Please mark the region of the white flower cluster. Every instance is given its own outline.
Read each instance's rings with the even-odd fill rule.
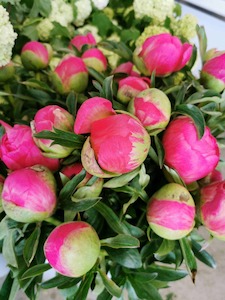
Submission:
[[[103,9],[108,5],[109,1],[110,0],[92,0],[93,5],[98,9],[101,10]]]
[[[190,14],[186,14],[180,19],[172,19],[171,26],[174,32],[174,35],[185,38],[185,39],[189,40],[196,36],[196,26],[198,21],[196,17],[194,15]]]
[[[75,0],[74,2],[76,9],[76,18],[74,22],[75,25],[78,26],[78,27],[83,25],[85,20],[88,18],[92,11],[92,5],[90,0]]]
[[[10,62],[12,54],[12,49],[14,45],[17,34],[14,32],[13,27],[9,20],[9,15],[5,8],[4,7],[0,5],[0,67],[4,66],[5,65]]]
[[[167,16],[170,17],[172,16],[175,3],[174,4],[174,0],[134,0],[133,5],[134,10],[136,19],[137,18],[143,18],[144,16],[148,16],[152,18],[154,24],[162,24],[165,20]]]
[[[52,23],[49,19],[50,18],[44,18],[37,26],[38,38],[42,41],[48,41],[50,36],[51,31],[53,28],[54,27]]]
[[[67,3],[63,0],[52,0],[51,3],[52,8],[49,16],[49,20],[52,22],[57,22],[63,26],[67,27],[73,20],[73,10],[71,4]]]

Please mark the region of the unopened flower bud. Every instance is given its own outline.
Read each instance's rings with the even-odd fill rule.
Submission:
[[[92,48],[87,50],[86,50],[81,57],[87,67],[90,67],[99,72],[104,72],[107,68],[107,60],[105,56],[102,52],[102,51],[96,48]]]

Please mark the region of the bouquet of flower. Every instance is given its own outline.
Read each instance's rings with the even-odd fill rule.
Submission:
[[[160,289],[166,288],[171,281],[179,280],[188,275],[195,281],[198,259],[213,269],[216,265],[213,258],[206,250],[206,245],[214,237],[225,241],[225,215],[224,211],[225,183],[222,173],[223,162],[220,153],[224,143],[225,113],[225,53],[216,49],[207,49],[207,40],[204,28],[198,25],[195,17],[191,15],[181,16],[181,7],[172,0],[110,0],[73,0],[69,1],[37,0],[4,0],[0,6],[0,102],[0,189],[1,197],[0,248],[9,268],[9,272],[0,290],[0,297],[12,300],[21,288],[30,299],[37,299],[40,290],[57,287],[67,300],[87,299],[90,290],[97,299],[135,299],[161,300]],[[197,75],[193,72],[198,55],[202,59]],[[54,270],[54,274],[49,280],[43,275],[50,269]],[[196,34],[199,39],[198,47],[190,41]],[[207,229],[208,237],[201,235],[199,228]]]

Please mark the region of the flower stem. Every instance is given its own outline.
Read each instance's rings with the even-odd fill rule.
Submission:
[[[45,219],[45,221],[53,225],[57,226],[62,224],[62,222],[52,217],[48,217],[50,218]]]

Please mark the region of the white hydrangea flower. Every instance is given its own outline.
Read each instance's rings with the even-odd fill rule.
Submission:
[[[174,0],[134,0],[133,5],[134,10],[136,19],[137,18],[143,18],[144,16],[148,16],[152,18],[154,24],[162,24],[165,20],[167,16],[171,17],[173,13],[173,9],[175,4]]]
[[[83,25],[85,20],[89,17],[92,11],[92,7],[91,2],[90,0],[75,0],[75,2],[74,3],[77,11],[77,15],[75,20],[74,23],[78,27]]]
[[[53,28],[54,27],[52,23],[48,18],[44,18],[37,26],[38,38],[42,41],[48,41],[50,36],[50,33]]]
[[[51,3],[52,8],[49,16],[49,20],[52,22],[57,22],[63,26],[67,27],[73,20],[73,9],[71,5],[72,4],[67,3],[63,0],[52,0]]]
[[[14,45],[17,34],[14,32],[12,24],[10,22],[8,13],[4,7],[0,5],[0,67],[5,65],[10,62],[12,54],[12,49]]]
[[[97,9],[102,10],[103,9],[108,5],[109,1],[110,0],[92,0],[92,2]]]
[[[197,32],[196,31],[196,26],[198,22],[197,18],[193,15],[191,14],[187,14],[182,17],[184,18],[178,19],[172,19],[171,26],[174,32],[174,35],[176,35],[180,37],[184,37],[185,39],[189,40],[195,37]]]
[[[95,26],[88,24],[83,26],[79,28],[77,29],[79,30],[77,30],[79,34],[83,34],[84,35],[88,33],[89,32],[91,32],[95,39],[97,43],[101,41],[102,38],[101,37],[98,32],[98,28]]]

